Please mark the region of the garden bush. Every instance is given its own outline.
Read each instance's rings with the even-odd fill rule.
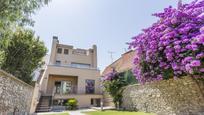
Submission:
[[[120,73],[118,72],[114,69],[112,69],[114,70],[104,76],[103,79],[103,85],[106,91],[113,97],[113,101],[115,105],[115,107],[117,107],[119,109],[122,103],[122,97],[123,87],[128,85],[137,83],[137,81],[130,70],[123,72]]]
[[[165,12],[153,14],[160,19],[150,27],[146,29],[144,29],[142,33],[135,37],[133,37],[133,41],[129,44],[131,48],[135,49],[136,55],[134,61],[135,67],[133,71],[136,77],[140,83],[151,82],[151,81],[167,79],[172,78],[177,78],[188,75],[200,77],[204,75],[204,0],[194,0],[192,3],[186,4],[179,3],[178,8],[169,7],[164,9]]]
[[[68,110],[76,110],[77,109],[77,105],[78,101],[77,100],[73,98],[74,99],[68,99],[67,103],[64,105],[66,105]]]

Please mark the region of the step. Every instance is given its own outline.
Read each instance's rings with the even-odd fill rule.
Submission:
[[[50,109],[50,107],[37,107],[37,110],[46,109]]]
[[[48,112],[52,110],[50,109],[44,109],[40,110],[36,110],[36,112]]]

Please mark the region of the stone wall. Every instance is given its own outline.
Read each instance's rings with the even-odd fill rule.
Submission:
[[[175,80],[171,79],[172,80],[166,80],[153,83],[151,83],[143,85],[133,85],[125,87],[123,94],[123,102],[122,107],[127,110],[131,110],[144,111],[158,114],[159,115],[204,115],[204,99],[202,91],[204,92],[203,84],[200,81],[199,83],[195,82],[195,80],[190,77],[183,77],[185,78]]]
[[[2,115],[13,114],[15,110],[15,112],[20,115],[28,114],[29,113],[31,104],[33,91],[33,87],[20,80],[9,74],[1,70],[0,71],[0,115]]]

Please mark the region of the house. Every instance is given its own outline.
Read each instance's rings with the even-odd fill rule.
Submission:
[[[131,50],[123,54],[122,55],[122,56],[114,62],[106,67],[102,73],[103,76],[109,73],[113,70],[113,68],[118,72],[122,72],[132,69],[134,67],[133,60],[135,55],[135,51],[133,50]]]
[[[78,107],[81,108],[95,106],[100,106],[100,102],[102,97],[101,85],[100,72],[97,65],[97,46],[93,44],[93,47],[89,49],[76,49],[72,46],[59,43],[58,37],[53,37],[51,52],[49,62],[46,67],[42,76],[40,89],[41,95],[38,105],[37,110],[38,112],[43,111],[47,111],[51,110],[58,108],[63,108],[68,99],[75,98],[78,102]]]
[[[133,60],[135,55],[135,51],[131,50],[123,54],[122,55],[122,56],[114,62],[106,67],[102,73],[102,76],[104,76],[109,73],[113,71],[114,68],[117,72],[121,73],[125,73],[123,72],[130,70],[134,67]],[[109,92],[104,91],[103,94],[104,102],[104,106],[114,106],[112,98],[108,93]]]

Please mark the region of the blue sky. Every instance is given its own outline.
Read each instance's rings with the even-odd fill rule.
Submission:
[[[125,51],[128,47],[125,42],[130,42],[132,37],[140,33],[142,29],[148,27],[158,19],[150,15],[152,14],[161,11],[166,7],[170,5],[176,7],[177,3],[177,0],[52,0],[48,5],[42,8],[33,16],[35,23],[34,30],[36,31],[36,35],[40,36],[45,43],[48,49],[50,50],[52,40],[52,36],[58,36],[60,43],[72,45],[77,48],[90,48],[95,43],[98,47],[98,67],[102,70],[111,63],[109,51],[115,52],[113,55],[114,60],[118,59]],[[189,2],[193,0],[183,0],[184,3]]]

